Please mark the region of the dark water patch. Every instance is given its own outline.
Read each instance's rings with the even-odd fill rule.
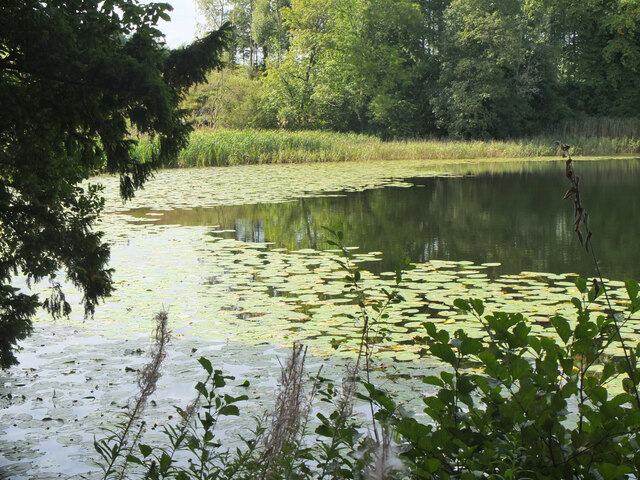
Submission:
[[[394,269],[401,259],[408,257],[415,262],[434,260],[468,260],[475,264],[500,263],[502,267],[490,269],[492,275],[519,273],[523,271],[576,272],[584,276],[594,276],[593,261],[581,248],[574,232],[572,204],[561,199],[568,187],[562,162],[532,162],[515,171],[477,170],[470,165],[463,176],[453,176],[404,179],[408,187],[390,187],[304,198],[282,203],[200,207],[162,211],[145,208],[130,209],[127,215],[159,225],[208,226],[214,237],[231,238],[245,242],[268,243],[290,250],[326,248],[326,233],[321,226],[344,224],[346,244],[357,246],[366,269],[376,273]],[[603,272],[611,279],[640,278],[640,263],[632,260],[640,256],[640,160],[609,160],[577,163],[576,167],[582,178],[583,201],[590,214],[593,241]],[[382,256],[369,256],[364,252],[383,252]]]

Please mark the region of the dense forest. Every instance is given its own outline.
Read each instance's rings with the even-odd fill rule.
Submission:
[[[467,138],[501,138],[536,134],[565,119],[601,117],[636,117],[640,108],[640,78],[637,71],[640,61],[640,2],[636,0],[222,0],[195,0],[211,29],[230,21],[236,32],[226,55],[229,68],[211,75],[208,83],[191,92],[187,104],[201,124],[212,126],[334,130],[374,134],[386,138],[449,136]]]

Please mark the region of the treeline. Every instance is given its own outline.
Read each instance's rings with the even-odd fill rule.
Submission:
[[[502,138],[537,134],[566,119],[637,117],[640,110],[640,2],[636,0],[212,0],[196,0],[212,28],[230,20],[237,28],[226,58],[233,68],[211,75],[209,83],[191,92],[186,105],[201,123],[212,126],[334,130],[373,134],[387,139],[446,135],[464,138]]]

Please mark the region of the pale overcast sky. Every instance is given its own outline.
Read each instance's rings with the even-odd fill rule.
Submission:
[[[173,6],[173,11],[169,13],[171,17],[171,22],[160,21],[158,27],[165,35],[168,47],[175,48],[184,44],[190,43],[196,38],[198,31],[198,21],[202,22],[193,0],[161,0]],[[147,4],[153,0],[142,0]]]

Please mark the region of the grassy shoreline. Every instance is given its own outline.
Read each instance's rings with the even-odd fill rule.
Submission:
[[[162,166],[169,168],[176,167],[223,166],[272,163],[306,163],[334,161],[469,159],[492,158],[496,159],[557,156],[558,149],[554,142],[559,139],[548,136],[540,136],[536,138],[496,141],[422,140],[409,140],[384,142],[374,136],[316,131],[233,130],[227,129],[215,130],[199,129],[192,132],[189,143],[174,162]],[[640,139],[628,137],[624,138],[574,136],[561,139],[572,146],[574,155],[602,157],[640,155]],[[135,149],[134,153],[142,163],[151,158],[152,144],[148,139],[141,139]]]

